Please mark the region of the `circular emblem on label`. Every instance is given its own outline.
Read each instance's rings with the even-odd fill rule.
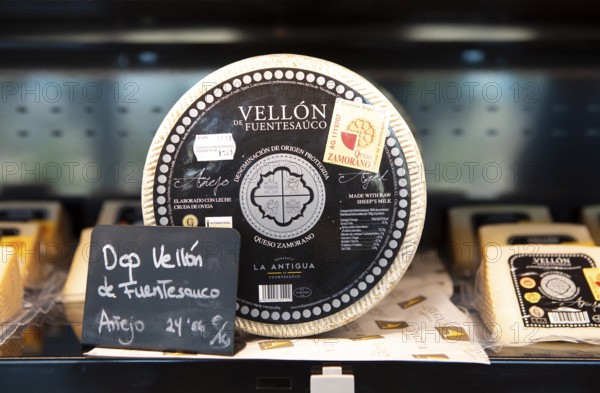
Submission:
[[[239,198],[242,212],[250,226],[263,235],[275,239],[290,239],[302,235],[311,229],[320,218],[325,206],[325,187],[320,174],[310,163],[303,159],[290,154],[275,154],[258,160],[247,172],[241,182]]]
[[[536,285],[536,283],[534,279],[530,277],[523,277],[519,282],[521,286],[527,289],[531,289],[535,287]]]
[[[576,284],[568,277],[557,273],[546,274],[541,280],[540,285],[541,292],[548,297],[554,300],[570,300],[578,293]]]
[[[537,292],[529,292],[524,294],[524,298],[530,303],[534,304],[539,302],[541,298],[541,295]]]
[[[197,217],[196,216],[192,214],[187,214],[189,215],[184,216],[182,220],[182,226],[189,227],[197,227],[199,222]]]
[[[313,292],[309,289],[311,288],[303,287],[299,287],[294,290],[294,296],[298,298],[305,298],[309,297],[312,293]]]
[[[545,314],[544,310],[541,308],[537,306],[533,306],[529,308],[529,312],[531,316],[538,318],[542,318]]]

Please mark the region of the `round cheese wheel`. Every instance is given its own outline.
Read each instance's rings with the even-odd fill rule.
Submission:
[[[363,315],[391,291],[405,272],[416,250],[422,231],[426,205],[426,197],[421,158],[414,137],[399,113],[384,95],[364,78],[349,70],[328,61],[299,55],[279,54],[251,58],[234,63],[216,71],[199,82],[180,99],[164,119],[152,142],[144,170],[142,203],[145,225],[208,226],[231,226],[242,234],[236,322],[239,329],[259,335],[278,337],[299,337],[330,331]]]

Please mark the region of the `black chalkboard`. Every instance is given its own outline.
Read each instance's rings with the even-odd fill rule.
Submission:
[[[155,227],[131,226],[98,226],[92,233],[85,306],[82,344],[91,346],[232,355],[234,346],[234,324],[237,290],[240,236],[236,230],[224,228]]]

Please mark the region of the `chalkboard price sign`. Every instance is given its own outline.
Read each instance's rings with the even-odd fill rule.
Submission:
[[[240,237],[236,230],[224,228],[98,226],[92,234],[84,315],[83,345],[94,346],[232,355],[234,347],[234,325],[238,276]]]

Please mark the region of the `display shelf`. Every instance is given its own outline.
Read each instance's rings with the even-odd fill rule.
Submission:
[[[46,389],[71,392],[84,390],[99,391],[125,389],[136,392],[200,386],[208,391],[230,392],[263,390],[305,392],[309,389],[310,375],[325,365],[334,364],[341,365],[354,375],[358,392],[397,392],[400,386],[407,391],[438,391],[450,385],[459,386],[465,391],[479,391],[484,386],[493,392],[514,391],[515,385],[524,391],[559,391],[568,387],[570,392],[589,391],[600,364],[600,348],[592,345],[568,343],[541,343],[520,347],[509,347],[487,351],[492,365],[424,362],[378,361],[349,361],[341,358],[334,362],[312,361],[258,360],[250,361],[227,357],[218,359],[144,358],[146,359],[94,358],[83,355],[89,349],[80,345],[83,316],[83,303],[55,304],[47,314],[43,314],[15,334],[8,344],[1,348],[17,348],[17,352],[3,354],[0,358],[0,388],[35,391],[42,380]],[[549,378],[551,385],[539,381],[540,377]]]
[[[277,391],[308,392],[311,373],[325,364],[335,363],[350,369],[355,377],[357,392],[386,392],[409,391],[432,392],[460,387],[460,391],[475,392],[484,388],[492,392],[523,391],[557,391],[588,392],[594,383],[600,361],[600,351],[595,347],[564,343],[542,344],[527,347],[506,349],[498,353],[490,352],[491,365],[423,362],[361,362],[340,360],[336,362],[263,360],[251,361],[228,358],[216,360],[87,358],[82,355],[83,351],[71,324],[67,323],[63,305],[59,304],[33,324],[41,330],[23,330],[20,336],[25,353],[21,356],[0,358],[0,389],[7,391],[19,390],[24,392],[44,390],[69,392],[125,389],[132,392],[154,392],[196,388],[205,391],[231,392],[268,390]]]
[[[0,115],[1,199],[58,199],[68,207],[75,235],[81,228],[94,224],[102,201],[109,198],[138,198],[145,156],[156,129],[172,105],[189,87],[216,68],[245,57],[276,52],[300,53],[324,58],[351,68],[390,91],[410,115],[422,148],[424,164],[420,169],[428,186],[428,212],[422,244],[446,251],[448,243],[446,216],[448,207],[469,203],[535,203],[549,206],[556,221],[578,222],[581,206],[600,202],[600,154],[600,30],[597,25],[598,7],[592,2],[582,2],[581,6],[533,1],[451,2],[343,2],[290,1],[283,4],[231,0],[224,2],[138,2],[68,2],[50,7],[39,2],[0,2]],[[86,359],[64,306],[57,303],[49,314],[41,316],[13,339],[15,354],[0,357],[0,391],[108,391],[153,392],[174,390],[308,392],[311,372],[324,364],[316,361],[279,361],[148,359]],[[599,347],[558,342],[489,352],[492,365],[391,362],[338,362],[353,369],[357,392],[511,391],[586,392],[594,390],[600,358]]]

